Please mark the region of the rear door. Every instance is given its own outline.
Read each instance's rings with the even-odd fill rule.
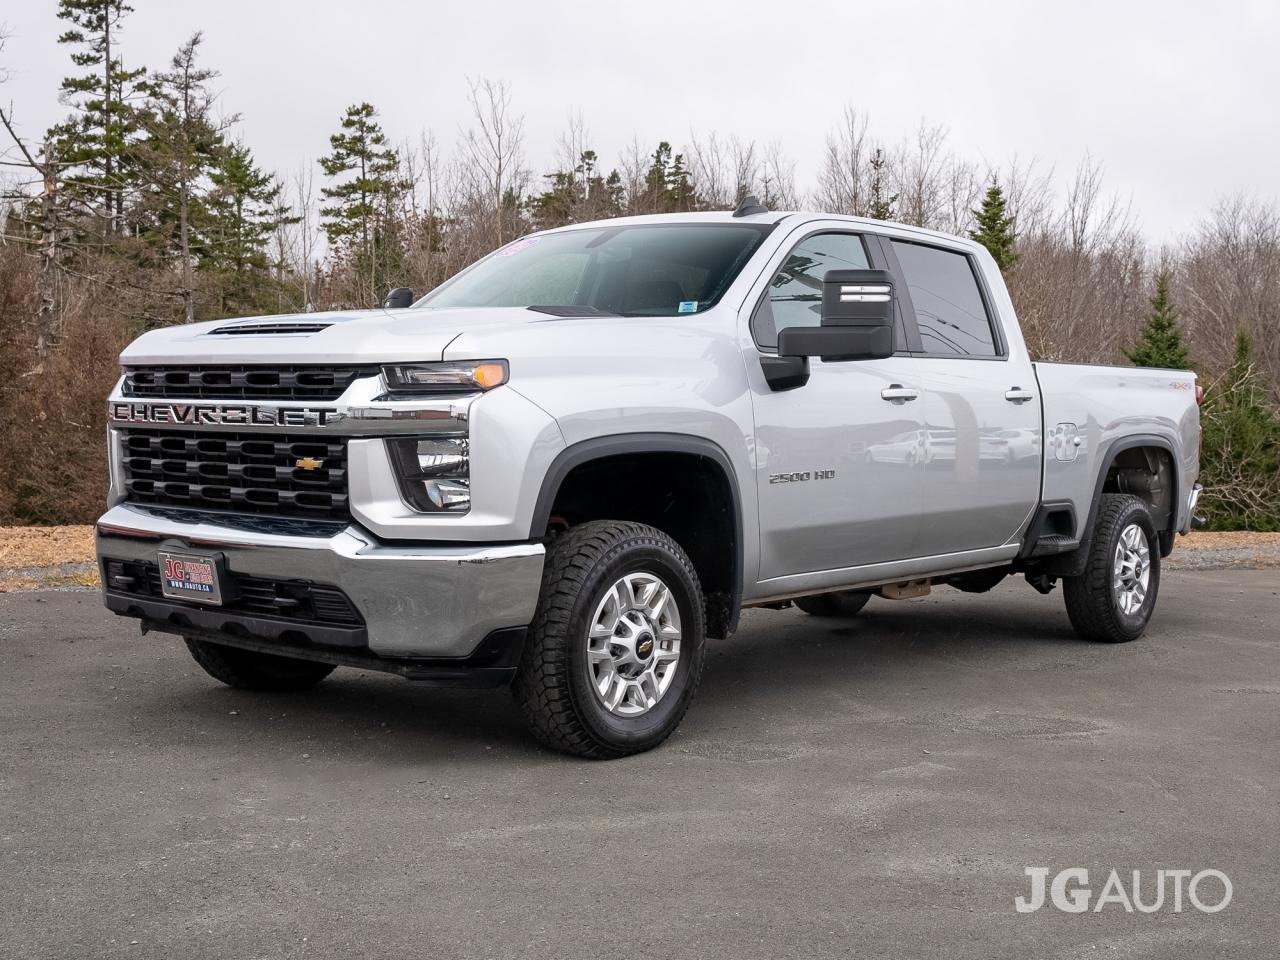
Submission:
[[[749,339],[744,338],[756,425],[755,444],[761,538],[760,580],[913,557],[921,503],[925,437],[916,364],[900,334],[899,353],[881,360],[826,362],[812,357],[808,383],[792,390],[772,391],[760,373],[760,355],[776,353],[778,331],[788,326],[819,325],[823,277],[828,270],[887,267],[877,238],[850,231],[847,224],[811,225],[794,235],[775,258],[748,301]]]
[[[916,553],[920,556],[942,555],[1002,545],[1018,534],[1039,499],[1041,471],[1041,405],[1035,374],[1024,350],[1011,351],[999,327],[977,263],[962,249],[895,239],[884,243],[904,291],[901,295],[921,387],[925,437],[922,477],[923,497]]]

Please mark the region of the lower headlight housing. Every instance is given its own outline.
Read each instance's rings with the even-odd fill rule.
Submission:
[[[464,513],[470,509],[469,438],[465,436],[432,436],[387,439],[387,445],[404,500],[416,510],[425,513]]]

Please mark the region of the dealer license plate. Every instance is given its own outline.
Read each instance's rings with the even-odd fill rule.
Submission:
[[[164,597],[215,605],[220,605],[223,599],[220,587],[216,560],[212,557],[187,554],[160,552],[158,556],[161,577],[162,593]]]

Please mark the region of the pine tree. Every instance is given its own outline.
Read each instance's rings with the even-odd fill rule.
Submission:
[[[326,233],[331,244],[351,259],[361,294],[371,304],[390,282],[402,258],[402,251],[397,250],[399,226],[394,217],[395,202],[405,187],[399,173],[399,158],[396,150],[388,146],[386,136],[378,122],[376,109],[366,102],[349,107],[342,120],[342,131],[330,137],[332,153],[319,161],[323,171],[329,178],[350,177],[322,189],[322,196],[334,203],[321,209]]]
[[[646,172],[643,184],[643,193],[635,213],[648,213],[682,212],[698,209],[699,199],[682,154],[674,154],[669,142],[661,141],[651,157],[650,167]]]
[[[195,319],[193,271],[197,249],[196,223],[202,218],[206,177],[224,148],[223,131],[235,118],[214,118],[213,110],[216,97],[207,84],[218,76],[218,72],[196,65],[202,36],[197,32],[173,56],[169,70],[155,75],[148,84],[151,95],[146,123],[146,138],[137,150],[145,189],[143,207],[148,213],[147,236],[167,260],[176,260],[180,281],[177,293],[182,302],[187,323]]]
[[[666,195],[667,197],[666,208],[672,212],[685,212],[697,209],[699,201],[691,176],[685,164],[683,154],[675,154],[668,176]]]
[[[1014,230],[1014,218],[1007,213],[1007,202],[1002,189],[994,179],[985,194],[980,208],[973,211],[978,229],[970,231],[970,237],[986,247],[1002,272],[1013,266],[1018,257],[1014,249],[1016,237]]]
[[[205,200],[204,221],[201,225],[201,268],[218,275],[222,281],[221,310],[223,314],[243,314],[262,311],[266,303],[273,265],[268,253],[268,246],[276,231],[300,220],[281,199],[283,186],[275,177],[257,166],[248,147],[241,143],[230,143],[220,151],[209,174],[211,188]]]
[[[643,192],[638,209],[632,212],[641,213],[652,213],[667,212],[667,190],[672,150],[669,142],[661,141],[651,156],[651,162],[643,181]]]
[[[887,195],[885,171],[887,160],[882,149],[877,146],[869,162],[871,168],[870,189],[870,202],[867,215],[874,220],[892,220],[894,216],[894,208],[898,198],[897,194]]]
[[[1191,363],[1183,341],[1180,328],[1170,295],[1170,275],[1167,269],[1161,269],[1156,276],[1156,289],[1151,301],[1151,312],[1138,341],[1132,350],[1126,351],[1127,358],[1136,366],[1176,369],[1191,369]]]
[[[1203,511],[1212,529],[1280,530],[1280,414],[1267,403],[1266,391],[1254,365],[1249,335],[1242,328],[1237,334],[1233,363],[1224,376],[1207,390],[1201,413],[1203,439],[1201,482],[1204,486]]]
[[[126,195],[131,184],[131,150],[140,126],[136,104],[145,94],[145,68],[125,69],[118,53],[120,22],[133,9],[121,0],[59,0],[57,17],[71,24],[58,38],[58,43],[73,45],[72,63],[88,71],[80,76],[64,78],[60,90],[60,102],[73,107],[73,114],[48,132],[60,163],[65,164],[79,201],[90,203],[96,196],[109,233],[119,232],[123,225]]]

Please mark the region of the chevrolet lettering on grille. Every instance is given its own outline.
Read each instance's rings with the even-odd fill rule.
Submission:
[[[145,424],[171,424],[241,426],[322,426],[339,418],[340,412],[333,409],[306,407],[269,407],[241,404],[215,404],[113,401],[109,405],[109,420],[112,425]]]

